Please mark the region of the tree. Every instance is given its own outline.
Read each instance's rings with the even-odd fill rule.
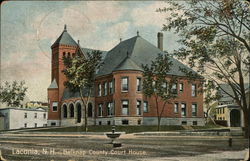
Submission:
[[[0,86],[0,101],[3,103],[7,103],[7,105],[13,107],[17,107],[21,105],[21,101],[23,101],[25,96],[25,94],[28,88],[26,86],[25,88],[25,83],[26,82],[22,81],[19,83],[16,81],[12,81],[14,82],[10,83],[6,81],[4,85],[5,86]]]
[[[243,111],[244,116],[245,136],[247,137],[249,133],[248,126],[249,114],[249,110],[247,107],[247,103],[245,83],[249,81],[250,57],[249,55],[250,51],[250,36],[249,32],[250,28],[250,12],[248,1],[234,0],[229,1],[225,0],[216,1],[218,0],[203,1],[201,0],[191,0],[193,1],[181,2],[170,2],[170,7],[158,9],[159,12],[166,12],[171,11],[171,17],[166,18],[168,23],[163,25],[163,30],[168,31],[173,30],[179,35],[180,39],[178,42],[183,46],[174,51],[173,55],[176,55],[179,59],[187,60],[190,67],[198,69],[198,72],[214,83],[219,88],[235,100],[235,101]],[[226,83],[232,88],[233,94],[228,93],[218,86],[222,83]]]
[[[167,73],[171,70],[172,63],[167,55],[159,54],[154,61],[151,62],[151,65],[145,64],[147,65],[142,65],[144,71],[143,72],[143,92],[148,98],[152,97],[154,98],[157,112],[158,122],[158,131],[160,131],[160,124],[163,112],[164,112],[167,103],[171,103],[171,99],[175,98],[177,93],[176,89],[172,88],[172,86],[175,82],[177,77],[171,76]]]
[[[75,92],[79,92],[82,103],[83,103],[85,116],[84,115],[85,121],[85,132],[87,132],[87,106],[88,104],[93,91],[92,90],[94,83],[96,70],[100,68],[101,62],[101,54],[103,54],[99,51],[94,51],[91,53],[84,54],[81,52],[77,52],[77,55],[71,58],[72,57],[65,57],[65,55],[63,59],[64,61],[65,68],[63,71],[67,79],[66,83],[65,81],[65,86],[69,88],[71,90]]]
[[[209,80],[208,81],[204,83],[204,89],[203,91],[205,95],[204,99],[204,103],[206,108],[207,121],[208,123],[209,119],[215,124],[215,122],[213,118],[210,113],[214,107],[214,105],[215,101],[216,101],[221,98],[221,95],[216,91],[218,91],[218,87],[215,84],[215,83]]]

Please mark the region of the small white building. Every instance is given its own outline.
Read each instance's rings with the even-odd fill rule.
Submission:
[[[4,130],[14,129],[27,128],[43,127],[47,126],[47,116],[48,118],[47,110],[46,110],[42,108],[33,109],[15,108],[1,108],[0,111],[1,116],[4,116],[4,119],[0,119],[4,122],[2,123],[0,123],[4,125]]]

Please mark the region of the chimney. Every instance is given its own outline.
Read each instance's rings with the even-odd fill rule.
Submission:
[[[163,33],[162,32],[158,32],[157,36],[158,40],[158,47],[162,52],[163,50]]]

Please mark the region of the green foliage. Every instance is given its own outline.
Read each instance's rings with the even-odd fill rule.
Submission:
[[[93,83],[95,78],[95,74],[96,70],[98,70],[101,64],[101,54],[103,54],[99,51],[93,51],[92,53],[88,53],[85,55],[79,51],[75,57],[63,57],[65,68],[63,71],[68,80],[68,81],[65,82],[66,87],[67,87],[74,91],[80,91],[84,88],[90,89],[94,85]]]
[[[169,56],[166,54],[158,54],[158,55],[155,60],[152,61],[151,64],[142,65],[143,71],[144,69],[143,76],[143,92],[145,96],[150,97],[154,97],[156,105],[157,114],[158,120],[158,131],[160,131],[160,124],[162,115],[167,103],[171,103],[171,99],[175,98],[177,94],[177,86],[176,84],[176,89],[173,89],[173,84],[176,83],[176,78],[175,76],[171,76],[167,73],[171,70],[172,63],[169,59]],[[159,106],[161,101],[164,101],[163,105]],[[166,79],[168,78],[169,80]]]
[[[166,79],[171,68],[172,64],[172,63],[167,55],[159,54],[158,55],[155,60],[151,62],[151,65],[145,64],[147,65],[142,65],[143,69],[144,69],[143,76],[143,93],[147,96],[149,97],[154,96],[159,96],[162,100],[167,101],[172,98],[176,97],[176,93],[174,93],[172,89],[172,85],[176,82],[176,78],[173,76],[167,81]]]
[[[17,107],[21,105],[21,101],[23,101],[26,92],[28,88],[26,86],[25,88],[25,83],[26,82],[22,81],[19,83],[16,81],[12,81],[14,82],[10,83],[6,81],[4,85],[5,86],[0,86],[0,101],[4,103],[7,103],[7,105],[13,107]]]
[[[219,87],[220,83],[228,84],[232,89],[234,93],[231,94],[224,92],[234,99],[243,111],[244,113],[245,125],[248,126],[249,112],[247,108],[246,93],[244,84],[249,81],[250,58],[249,53],[250,55],[250,3],[240,0],[211,0],[207,1],[199,0],[194,0],[190,1],[180,2],[174,1],[168,2],[171,7],[158,9],[157,11],[163,13],[171,11],[171,16],[167,16],[166,21],[168,23],[163,25],[163,30],[168,31],[172,30],[180,36],[179,44],[183,46],[171,54],[174,55],[183,60],[186,60],[191,68],[195,68],[200,74],[204,75],[207,79],[211,81],[206,87],[208,92],[210,90],[215,89],[214,86]],[[217,97],[216,95],[212,96],[208,94],[205,103],[208,103]],[[211,84],[212,81],[214,85]]]

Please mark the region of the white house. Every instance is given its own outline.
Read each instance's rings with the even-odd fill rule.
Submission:
[[[48,118],[47,110],[46,110],[42,108],[33,109],[15,108],[1,108],[0,111],[1,116],[4,116],[4,119],[0,119],[4,122],[2,123],[0,123],[4,125],[4,130],[15,129],[25,128],[29,128],[42,127],[47,126],[47,116]]]

